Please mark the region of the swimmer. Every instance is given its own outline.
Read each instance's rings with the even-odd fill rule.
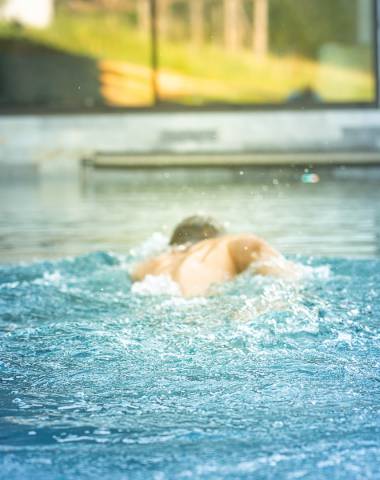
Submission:
[[[208,217],[192,216],[182,221],[175,229],[170,240],[170,249],[166,252],[137,265],[132,274],[133,281],[142,281],[147,275],[160,276],[168,276],[172,280],[177,283],[183,295],[189,297],[206,294],[212,284],[228,281],[248,269],[254,274],[272,276],[291,279],[297,278],[297,266],[291,262],[287,261],[281,254],[262,239],[252,234],[227,234],[222,227],[214,220]]]

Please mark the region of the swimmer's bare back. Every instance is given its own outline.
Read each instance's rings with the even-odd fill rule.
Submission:
[[[261,275],[269,275],[285,277],[292,276],[293,264],[286,261],[282,255],[261,238],[250,234],[241,235],[224,235],[220,237],[204,240],[183,249],[175,248],[156,257],[148,260],[138,265],[132,274],[133,281],[141,281],[148,275],[166,275],[179,285],[183,295],[187,297],[204,295],[212,284],[219,283],[230,280],[252,265],[252,272]]]

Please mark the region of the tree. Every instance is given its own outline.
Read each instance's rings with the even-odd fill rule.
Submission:
[[[141,33],[145,34],[149,31],[150,25],[150,8],[149,1],[151,0],[138,0],[136,5],[137,11],[137,17],[138,27],[141,32]]]
[[[172,0],[157,0],[158,5],[157,14],[158,12],[158,17],[159,33],[162,38],[168,38],[169,32],[170,7],[171,5]]]
[[[254,7],[253,30],[253,46],[254,54],[257,60],[261,61],[265,58],[268,52],[268,13],[269,15],[268,6],[268,0],[254,0]]]
[[[226,48],[232,51],[237,49],[240,45],[241,35],[241,9],[240,0],[224,0],[224,36]]]
[[[202,45],[204,38],[204,0],[191,0],[189,5],[190,9],[190,16],[191,36],[194,46],[198,47]]]

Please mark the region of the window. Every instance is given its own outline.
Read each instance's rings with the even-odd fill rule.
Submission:
[[[33,0],[33,9],[30,0],[0,0],[0,105],[2,109],[75,111],[125,108],[245,106],[254,107],[268,105],[282,107],[358,104],[372,105],[376,100],[375,0],[55,0]]]

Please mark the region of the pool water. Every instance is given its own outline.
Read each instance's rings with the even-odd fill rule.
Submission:
[[[1,238],[0,303],[0,479],[162,479],[185,478],[214,479],[376,479],[380,477],[380,263],[377,245],[377,212],[379,193],[378,183],[321,179],[320,185],[275,182],[254,184],[239,178],[221,186],[205,182],[186,187],[187,202],[177,202],[185,190],[176,184],[140,185],[133,183],[102,183],[74,196],[42,192],[45,186],[37,184],[3,188],[2,196],[15,202],[0,206],[1,220],[5,232]],[[198,209],[208,210],[232,224],[234,229],[259,229],[277,246],[306,268],[302,280],[293,283],[245,274],[224,285],[215,287],[208,297],[185,299],[162,290],[132,287],[128,273],[137,260],[163,247],[170,221]],[[10,241],[12,230],[20,236]],[[65,192],[76,191],[65,185]]]
[[[140,172],[109,172],[101,171],[79,181],[69,179],[29,181],[14,183],[0,179],[0,263],[4,263],[78,255],[101,250],[127,253],[129,249],[141,244],[156,231],[170,236],[173,226],[187,216],[199,212],[210,214],[226,224],[228,229],[234,232],[256,232],[286,254],[363,257],[380,256],[380,169],[340,169],[317,170],[321,180],[316,184],[303,184],[303,170],[220,170]]]

